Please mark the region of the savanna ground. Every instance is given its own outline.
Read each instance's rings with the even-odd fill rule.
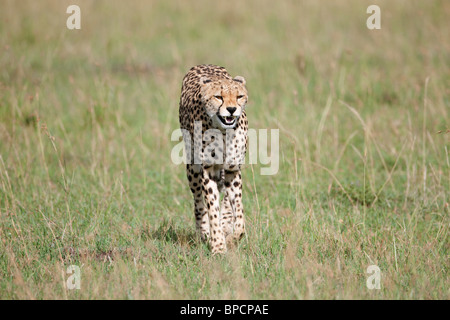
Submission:
[[[450,162],[449,157],[450,55],[449,1],[276,1],[163,1],[2,1],[0,16],[0,299],[449,299],[449,218]],[[210,63],[225,66],[231,74],[245,76],[251,98],[247,110],[251,129],[279,129],[279,172],[275,175],[261,175],[263,164],[245,165],[243,171],[247,236],[225,256],[211,256],[207,246],[196,237],[192,201],[183,166],[171,163],[171,150],[177,143],[170,140],[172,132],[178,128],[178,103],[182,77],[192,65]],[[366,28],[367,6],[376,3],[381,7],[381,31]],[[72,3],[81,7],[81,30],[66,29],[67,7]],[[81,288],[73,291],[65,288],[70,264],[81,267]],[[377,265],[381,271],[381,290],[369,290],[366,285],[369,265]]]

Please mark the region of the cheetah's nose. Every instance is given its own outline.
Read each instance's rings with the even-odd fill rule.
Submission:
[[[237,108],[235,107],[229,107],[225,108],[230,112],[231,116]]]

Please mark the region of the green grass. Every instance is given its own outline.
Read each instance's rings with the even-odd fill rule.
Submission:
[[[449,125],[450,5],[445,1],[377,1],[382,11],[381,30],[370,31],[366,27],[368,1],[287,1],[274,5],[268,1],[207,2],[163,1],[77,1],[82,13],[82,30],[69,31],[66,27],[68,1],[4,1],[0,14],[0,252],[0,299],[437,299],[449,299],[449,196],[450,184]],[[246,165],[243,169],[244,205],[248,232],[239,245],[223,256],[213,256],[195,233],[193,205],[183,166],[175,166],[170,160],[172,130],[178,129],[178,104],[182,77],[190,67],[204,62],[226,66],[231,74],[246,77],[250,98],[247,112],[251,129],[280,129],[280,167],[277,175],[261,176],[261,165]],[[67,266],[81,266],[81,290],[66,290]],[[368,290],[366,267],[374,264],[381,268],[381,290]]]

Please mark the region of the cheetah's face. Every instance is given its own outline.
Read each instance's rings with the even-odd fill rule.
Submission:
[[[241,114],[244,110],[248,98],[248,94],[245,85],[245,78],[238,76],[233,79],[210,80],[203,76],[200,81],[202,86],[201,89],[201,98],[204,103],[204,106],[208,115],[212,120],[213,126],[218,129],[231,129],[235,127]]]

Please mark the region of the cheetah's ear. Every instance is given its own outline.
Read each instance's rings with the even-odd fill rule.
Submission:
[[[233,80],[241,83],[244,85],[246,84],[245,78],[241,76],[237,76],[233,78]]]
[[[211,81],[208,77],[204,76],[203,75],[200,79],[200,83],[203,84],[205,84],[211,82]]]

